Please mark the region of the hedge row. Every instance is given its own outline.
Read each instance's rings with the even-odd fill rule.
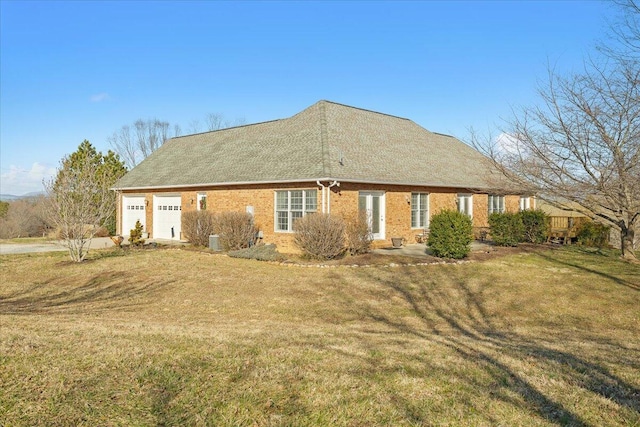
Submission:
[[[549,225],[549,220],[547,214],[540,210],[528,210],[515,213],[494,213],[489,216],[490,235],[494,243],[500,246],[516,246],[520,242],[541,243],[546,242]]]

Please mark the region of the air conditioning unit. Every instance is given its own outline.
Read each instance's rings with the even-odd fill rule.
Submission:
[[[220,235],[210,235],[209,238],[209,249],[216,251],[221,251],[219,236]]]

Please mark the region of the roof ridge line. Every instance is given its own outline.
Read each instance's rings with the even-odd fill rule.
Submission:
[[[448,137],[452,138],[457,139],[456,137],[452,135],[439,132],[434,132],[436,131],[432,132],[434,134],[446,137]]]
[[[353,109],[359,110],[376,114],[378,114],[403,120],[412,121],[412,120],[408,118],[390,114],[377,111],[349,105],[332,101],[328,100],[320,100],[319,103],[325,102],[326,103],[330,103],[336,105]]]
[[[268,120],[260,122],[243,124],[239,125],[233,126],[201,132],[194,133],[190,134],[175,136],[169,139],[174,139],[188,137],[205,134],[219,132],[228,130],[265,124],[280,121],[287,119],[280,118],[278,119]]]

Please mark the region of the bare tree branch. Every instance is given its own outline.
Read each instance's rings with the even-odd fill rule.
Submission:
[[[238,118],[233,121],[227,120],[225,119],[223,114],[217,113],[210,113],[205,116],[205,121],[208,131],[213,131],[243,125],[247,122],[242,118]]]
[[[116,153],[122,158],[127,168],[131,169],[163,145],[167,140],[182,135],[182,129],[177,123],[172,126],[169,122],[156,119],[143,120],[138,118],[132,125],[125,125],[111,135],[107,140]],[[233,121],[225,120],[223,115],[218,113],[209,113],[204,120],[208,131],[212,131],[245,124],[245,120],[240,118]],[[202,129],[201,121],[196,119],[189,122],[189,133],[199,133]]]
[[[210,131],[218,130],[223,128],[224,127],[225,127],[223,123],[223,117],[221,114],[215,113],[208,113],[205,120],[206,121],[207,129]]]
[[[128,169],[131,169],[147,157],[165,143],[166,141],[174,136],[179,136],[181,132],[179,125],[174,125],[172,135],[170,122],[153,119],[145,120],[139,119],[134,122],[133,127],[125,125],[118,131],[108,138],[108,141],[115,151],[121,157]]]

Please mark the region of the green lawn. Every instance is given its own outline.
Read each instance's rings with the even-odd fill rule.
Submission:
[[[179,249],[92,253],[92,259],[80,265],[69,262],[65,253],[5,256],[0,258],[0,426],[100,425],[215,426],[315,426],[528,425],[640,426],[640,266],[573,248],[518,253],[473,263],[422,266],[304,267],[277,265]]]

